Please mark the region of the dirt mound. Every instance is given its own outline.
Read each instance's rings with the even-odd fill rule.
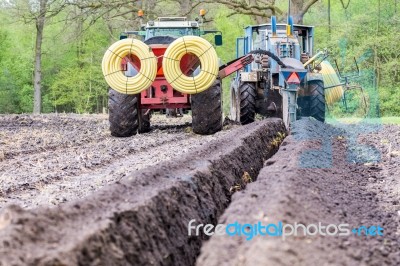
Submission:
[[[277,224],[280,220],[285,224],[300,223],[306,225],[322,223],[322,225],[335,224],[349,224],[351,230],[360,226],[381,226],[384,230],[384,236],[367,236],[352,232],[347,236],[305,236],[301,232],[296,236],[289,236],[284,240],[279,236],[257,236],[247,241],[244,236],[213,236],[203,247],[196,265],[361,265],[400,265],[400,239],[398,235],[400,187],[398,178],[399,168],[399,160],[396,151],[400,151],[400,142],[399,127],[392,127],[372,125],[354,125],[335,127],[307,119],[303,119],[295,123],[292,135],[285,139],[279,151],[266,162],[258,177],[257,182],[250,184],[245,191],[235,194],[229,207],[219,219],[218,223],[228,224],[237,222],[241,224],[256,224],[260,222],[264,224]],[[382,138],[391,143],[392,154],[386,157],[388,145],[381,142]],[[377,127],[382,130],[377,133]]]
[[[148,168],[130,174],[120,181],[101,190],[83,200],[67,203],[54,208],[40,208],[32,210],[26,210],[13,206],[4,209],[0,216],[0,265],[161,265],[193,265],[200,250],[201,243],[204,238],[187,235],[187,224],[192,219],[206,223],[215,223],[229,203],[233,187],[244,187],[248,181],[243,179],[244,174],[254,178],[262,167],[264,160],[270,158],[279,145],[278,132],[282,135],[285,129],[281,119],[270,119],[235,129],[191,152],[178,160],[161,163],[156,167]]]

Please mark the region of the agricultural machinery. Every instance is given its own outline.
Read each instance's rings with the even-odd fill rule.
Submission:
[[[212,134],[222,129],[223,117],[222,111],[221,78],[242,68],[241,59],[235,60],[235,64],[219,69],[219,61],[214,48],[211,44],[200,36],[208,34],[214,34],[214,41],[216,46],[222,45],[222,35],[219,31],[209,30],[202,30],[200,20],[189,21],[185,18],[176,17],[172,18],[159,18],[154,21],[150,21],[139,31],[126,31],[121,34],[120,41],[111,46],[107,51],[103,59],[103,72],[107,82],[110,86],[109,95],[109,115],[111,135],[121,137],[130,136],[138,132],[145,132],[149,130],[151,113],[155,110],[176,109],[192,110],[192,127],[194,132],[200,134]]]
[[[276,18],[272,16],[270,24],[245,27],[245,36],[237,39],[237,58],[243,58],[254,54],[254,60],[235,76],[231,84],[231,103],[230,108],[231,118],[236,121],[245,124],[253,122],[256,114],[269,117],[281,117],[287,127],[300,116],[310,116],[320,121],[325,121],[326,102],[332,103],[342,98],[344,91],[332,66],[326,61],[327,51],[321,51],[313,56],[314,40],[314,28],[310,26],[294,25],[290,16],[287,24],[277,24]]]
[[[109,119],[112,136],[124,137],[150,130],[150,114],[155,110],[178,109],[192,110],[192,131],[198,134],[212,134],[222,129],[223,120],[221,79],[233,73],[237,73],[231,84],[231,102],[230,114],[232,120],[245,124],[253,122],[257,113],[266,117],[281,117],[287,127],[300,116],[311,116],[320,121],[325,119],[325,104],[337,101],[343,97],[344,90],[333,67],[326,61],[327,53],[322,50],[313,56],[313,27],[293,24],[290,16],[287,24],[277,24],[275,16],[271,18],[271,23],[255,26],[250,26],[245,29],[245,37],[237,39],[237,59],[221,66],[213,45],[200,36],[214,34],[214,46],[222,45],[222,35],[220,31],[202,29],[199,19],[192,21],[179,17],[173,18],[159,18],[142,26],[141,31],[126,31],[121,34],[121,40],[112,45],[105,53],[102,65],[104,77],[110,86],[109,95]]]

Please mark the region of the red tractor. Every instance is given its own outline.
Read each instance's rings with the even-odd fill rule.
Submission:
[[[137,94],[126,94],[118,92],[111,87],[109,91],[109,116],[111,135],[119,137],[127,137],[139,133],[150,131],[150,120],[152,111],[170,109],[191,110],[192,114],[192,127],[194,132],[198,134],[212,134],[222,129],[223,120],[222,107],[222,94],[220,77],[205,91],[195,94],[191,94],[183,93],[174,89],[164,76],[163,61],[163,56],[167,48],[173,41],[182,36],[201,36],[207,34],[215,34],[215,46],[222,45],[222,35],[217,31],[201,31],[199,21],[189,21],[184,18],[160,18],[155,21],[150,21],[143,27],[143,31],[127,31],[121,34],[121,39],[132,38],[141,38],[151,49],[157,59],[157,73],[155,78],[150,87]],[[183,74],[189,77],[194,77],[199,72],[201,67],[199,58],[193,54],[187,53],[180,61],[180,67]],[[141,61],[135,56],[130,54],[122,59],[122,69],[127,77],[132,77],[136,75],[141,67]],[[236,67],[231,73],[237,69]]]

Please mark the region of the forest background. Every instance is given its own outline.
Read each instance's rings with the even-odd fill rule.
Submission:
[[[154,19],[160,16],[186,16],[191,19],[196,19],[201,8],[207,11],[204,29],[217,29],[223,32],[223,46],[217,48],[217,52],[224,63],[236,58],[236,38],[243,35],[245,26],[253,24],[269,23],[271,15],[276,15],[281,22],[285,22],[288,8],[288,0],[145,0],[137,1],[107,0],[0,0],[0,113],[49,113],[54,112],[99,113],[107,109],[107,94],[108,88],[101,71],[101,60],[106,49],[119,38],[120,33],[126,30],[139,30],[140,21],[136,11],[144,9],[145,21]],[[354,57],[357,61],[362,75],[353,81],[363,85],[370,106],[368,116],[400,116],[400,63],[399,4],[397,0],[291,0],[291,11],[296,23],[315,26],[315,45],[317,49],[329,48],[331,64],[336,59],[343,74],[355,74]],[[359,114],[360,96],[358,92],[349,93],[348,113]],[[226,110],[229,104],[229,77],[224,82],[224,106]],[[338,104],[329,111],[338,115],[345,113],[343,104]]]

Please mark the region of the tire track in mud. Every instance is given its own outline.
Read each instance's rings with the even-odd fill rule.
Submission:
[[[67,135],[64,133],[70,129],[66,129],[60,128],[52,124],[37,126],[31,125],[27,125],[21,131],[21,126],[8,127],[0,126],[0,143],[4,152],[5,159],[16,159],[20,156],[49,152],[57,152],[61,150],[73,148],[94,143],[99,143],[110,140],[107,119],[103,116],[97,115],[99,119],[93,121],[96,128],[84,134],[80,133],[79,126],[74,126],[76,132]],[[155,125],[151,126],[151,132],[158,131],[162,133],[171,134],[182,132],[186,128],[192,125],[186,119],[182,119],[186,124],[160,125]],[[18,131],[18,135],[23,136],[28,139],[25,144],[28,144],[32,147],[28,148],[17,149],[18,143],[15,143],[21,140],[21,137],[11,135]],[[40,136],[44,131],[48,132],[44,136]],[[53,142],[61,141],[63,142],[54,144]],[[34,136],[38,136],[36,141]],[[74,123],[73,120],[68,123]],[[84,129],[86,126],[80,126]],[[7,143],[11,143],[8,145],[4,145]],[[45,138],[51,138],[49,140]]]
[[[18,204],[25,208],[32,208],[37,206],[54,205],[85,197],[107,185],[117,182],[125,177],[131,172],[155,165],[161,162],[176,159],[189,151],[189,150],[205,144],[215,138],[213,137],[202,137],[191,134],[180,133],[175,135],[169,135],[169,138],[165,138],[160,142],[152,143],[147,146],[143,146],[135,150],[131,150],[126,154],[120,154],[108,161],[98,162],[92,167],[88,169],[78,169],[78,171],[70,172],[61,177],[57,176],[50,178],[34,180],[27,185],[23,182],[17,186],[9,188],[5,185],[7,200],[6,204]],[[28,166],[28,169],[17,168],[19,172],[24,171],[29,172],[28,170],[33,168]],[[218,137],[222,136],[227,132],[221,132]],[[0,202],[0,207],[5,204]]]
[[[41,207],[33,210],[24,210],[16,206],[11,206],[3,210],[0,217],[0,264],[50,265],[193,265],[199,252],[203,237],[187,236],[187,224],[192,219],[205,223],[216,223],[218,218],[229,204],[233,186],[240,185],[243,189],[248,181],[244,176],[256,177],[264,162],[276,151],[285,129],[281,119],[270,119],[234,129],[202,146],[191,151],[178,159],[160,163],[155,167],[150,167],[131,173],[120,181],[88,196],[87,198],[60,205],[54,208]]]
[[[62,149],[74,147],[89,143],[95,142],[107,138],[107,117],[103,115],[95,115],[91,116],[87,115],[79,116],[70,114],[68,115],[56,115],[0,115],[0,148],[4,153],[5,159],[12,159],[16,157],[31,154],[50,151],[55,152]]]
[[[91,117],[89,121],[95,125],[83,126],[91,123],[80,123],[81,129],[77,132],[98,131],[105,131],[98,135],[100,140],[94,140],[84,143],[78,141],[85,138],[87,134],[73,134],[74,145],[66,147],[60,147],[56,149],[30,153],[20,152],[20,155],[13,158],[8,157],[0,163],[0,208],[11,203],[19,204],[26,208],[31,208],[40,205],[54,205],[86,196],[106,185],[111,184],[121,179],[128,173],[165,161],[177,158],[191,149],[206,143],[225,134],[228,131],[223,131],[213,136],[199,136],[184,130],[189,126],[187,117],[180,119],[166,119],[157,115],[154,120],[157,124],[152,127],[152,132],[138,135],[128,138],[114,138],[109,136],[108,125],[104,117],[95,119]],[[39,127],[34,123],[30,124],[42,129],[44,136],[59,134],[59,139],[67,139],[70,133],[55,130],[58,123],[57,117],[52,116],[48,117],[44,116],[49,121],[45,126],[42,122],[44,117],[35,122],[43,125]],[[20,133],[22,137],[27,137],[25,141],[28,145],[35,146],[35,138],[29,138],[24,134]],[[68,123],[73,124],[76,119],[69,118]]]

